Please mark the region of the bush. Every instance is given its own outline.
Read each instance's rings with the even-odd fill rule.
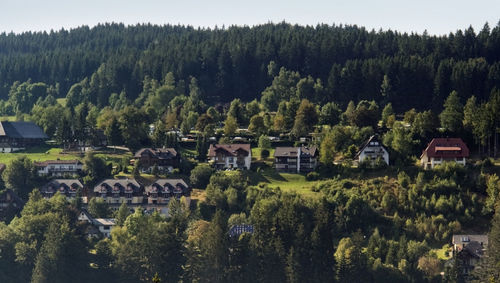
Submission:
[[[348,147],[346,154],[346,157],[349,158],[354,158],[356,155],[358,151],[358,147],[357,149],[356,145],[352,144]]]
[[[268,149],[271,148],[271,142],[268,136],[264,135],[259,136],[258,145],[261,149],[262,148]]]
[[[261,159],[267,159],[270,155],[270,153],[268,149],[262,149],[260,155]]]
[[[211,175],[214,173],[214,169],[212,167],[205,165],[197,165],[191,172],[190,178],[191,186],[195,188],[206,188],[210,180]]]
[[[315,172],[311,172],[306,175],[306,180],[309,181],[314,181],[318,180],[320,176],[319,173]]]

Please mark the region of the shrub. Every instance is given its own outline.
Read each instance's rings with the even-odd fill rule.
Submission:
[[[205,165],[198,165],[191,171],[190,180],[192,187],[203,189],[207,186],[210,180],[210,178],[214,171],[214,169],[209,166]]]
[[[319,173],[315,172],[311,172],[306,175],[306,180],[309,181],[313,181],[318,180],[320,176]]]
[[[265,159],[269,157],[270,155],[270,153],[268,149],[262,149],[260,155],[261,159]]]

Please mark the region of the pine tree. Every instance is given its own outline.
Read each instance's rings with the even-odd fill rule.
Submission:
[[[130,213],[129,209],[126,203],[124,202],[122,202],[116,215],[116,221],[117,225],[122,226]]]
[[[453,91],[446,100],[444,104],[444,109],[440,115],[441,126],[447,130],[451,132],[455,133],[459,132],[462,128],[463,118],[463,106],[460,101],[457,91]]]

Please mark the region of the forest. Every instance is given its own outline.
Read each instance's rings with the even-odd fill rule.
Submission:
[[[81,146],[97,148],[103,144],[130,149],[127,155],[109,159],[105,155],[81,154],[84,170],[78,178],[92,188],[101,178],[118,177],[134,178],[176,177],[186,179],[199,195],[188,208],[185,201],[170,200],[168,216],[129,209],[125,203],[115,212],[95,197],[86,208],[97,217],[115,217],[117,224],[109,238],[85,238],[87,226],[76,220],[83,205],[78,198],[68,199],[60,193],[46,200],[38,190],[49,179],[38,176],[28,151],[18,153],[3,172],[0,193],[14,190],[25,203],[23,210],[0,223],[0,282],[416,282],[480,282],[500,280],[500,164],[499,160],[500,98],[500,23],[491,29],[487,23],[479,33],[470,28],[443,36],[367,30],[363,27],[339,25],[298,26],[284,23],[204,29],[180,26],[104,24],[91,28],[85,26],[70,30],[0,35],[0,116],[4,119],[32,121],[42,128],[50,140],[49,146],[69,154]],[[461,137],[472,151],[466,166],[447,163],[427,171],[418,166],[421,152],[435,137]],[[310,173],[292,177],[274,172],[272,152],[276,146],[316,146],[319,151],[319,166]],[[243,138],[256,149],[250,170],[215,171],[206,160],[209,145],[215,143],[232,143]],[[479,263],[480,268],[465,277],[461,272],[464,263],[451,255],[451,236],[460,233],[489,234],[488,256]],[[181,164],[171,173],[140,174],[137,164],[130,165],[130,156],[141,147],[172,147],[183,155]],[[363,143],[376,134],[390,153],[390,164],[357,162],[355,158]],[[234,235],[229,232],[236,225],[252,225],[253,232]],[[291,182],[285,189],[285,177],[303,180],[302,185]]]
[[[429,104],[438,109],[449,93],[455,89],[463,100],[473,94],[481,100],[487,98],[492,88],[500,86],[499,50],[500,46],[500,26],[490,28],[487,23],[479,32],[470,28],[441,36],[400,33],[396,31],[369,31],[362,27],[337,25],[300,26],[281,23],[246,27],[235,26],[210,29],[197,29],[187,26],[172,26],[104,24],[91,28],[84,26],[76,29],[45,32],[0,35],[0,97],[7,99],[14,82],[41,82],[52,86],[56,98],[65,97],[70,89],[78,83],[91,90],[90,101],[101,108],[109,104],[108,95],[123,92],[131,102],[138,98],[147,78],[161,82],[170,71],[180,82],[181,92],[186,92],[191,76],[198,79],[202,97],[205,101],[228,102],[236,98],[249,101],[260,97],[260,93],[268,86],[281,67],[297,72],[301,78],[314,81],[322,90],[314,100],[319,103],[333,101],[345,107],[349,101],[371,100],[392,102],[399,112],[411,109],[424,110]],[[390,92],[382,96],[380,88],[385,76],[391,83]],[[273,69],[268,68],[270,61],[276,62]]]

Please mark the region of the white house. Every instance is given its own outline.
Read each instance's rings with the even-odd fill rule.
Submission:
[[[43,176],[54,176],[75,175],[79,173],[79,172],[83,170],[83,164],[78,160],[48,160],[41,162],[34,162],[34,165],[37,169],[38,175]]]
[[[93,218],[90,214],[86,209],[82,209],[78,216],[78,221],[85,222],[90,224],[86,232],[86,233],[90,238],[99,236],[99,233],[108,238],[110,237],[112,229],[116,224],[116,220],[112,218]],[[98,231],[97,233],[96,228]]]
[[[389,154],[387,150],[378,139],[376,136],[371,136],[368,140],[360,149],[356,156],[359,162],[364,162],[368,161],[373,164],[379,157],[389,166]]]
[[[209,150],[208,157],[214,165],[216,169],[235,169],[239,168],[246,169],[250,169],[251,163],[251,149],[250,144],[220,144],[212,145],[211,143]]]
[[[104,236],[109,238],[112,230],[116,224],[116,223],[115,219],[111,218],[94,218],[93,221],[93,225],[96,226],[99,230]]]

